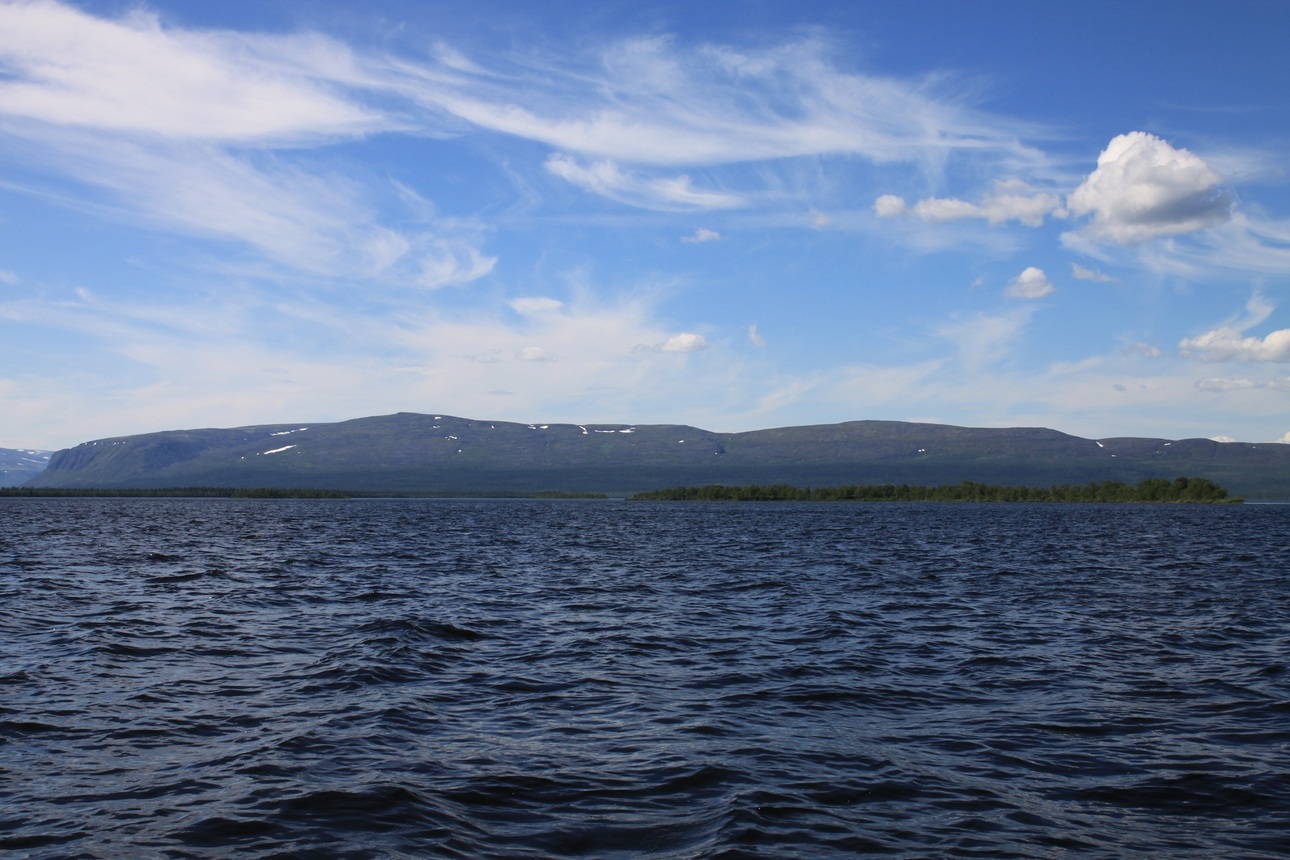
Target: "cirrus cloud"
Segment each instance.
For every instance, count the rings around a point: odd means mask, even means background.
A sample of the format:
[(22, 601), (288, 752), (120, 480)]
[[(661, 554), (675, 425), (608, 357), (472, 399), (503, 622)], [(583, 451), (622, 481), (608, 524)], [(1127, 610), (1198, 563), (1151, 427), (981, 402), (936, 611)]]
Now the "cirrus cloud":
[(602, 160), (586, 166), (567, 155), (555, 154), (548, 159), (545, 166), (549, 172), (587, 191), (625, 204), (667, 211), (695, 209), (717, 209), (741, 206), (746, 201), (741, 196), (695, 188), (687, 175), (650, 178), (624, 171), (611, 161)]
[(183, 30), (163, 27), (156, 15), (137, 10), (118, 20), (100, 19), (62, 3), (36, 1), (4, 4), (0, 12), (0, 57), (4, 58), (6, 76), (0, 83), (0, 114), (54, 125), (157, 135), (170, 139), (234, 142), (284, 141), (331, 136), (351, 136), (396, 125), (376, 110), (361, 105), (339, 93), (330, 82), (358, 77), (350, 50), (343, 44), (315, 34), (266, 38), (221, 31)]

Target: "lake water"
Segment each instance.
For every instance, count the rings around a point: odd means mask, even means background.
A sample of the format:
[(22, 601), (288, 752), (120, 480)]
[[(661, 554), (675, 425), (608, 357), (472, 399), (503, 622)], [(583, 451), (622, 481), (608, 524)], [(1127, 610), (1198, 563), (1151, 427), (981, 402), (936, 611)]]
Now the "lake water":
[(671, 858), (986, 857), (1226, 858), (1290, 856), (1290, 506), (1147, 506), (362, 500), (336, 501), (0, 499), (0, 851), (33, 858), (204, 857), (667, 857)]

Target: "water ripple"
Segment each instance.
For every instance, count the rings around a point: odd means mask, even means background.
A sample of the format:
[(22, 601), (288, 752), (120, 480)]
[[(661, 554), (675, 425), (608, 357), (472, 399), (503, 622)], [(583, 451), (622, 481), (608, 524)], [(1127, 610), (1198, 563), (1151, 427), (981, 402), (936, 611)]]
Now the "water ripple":
[(853, 857), (1290, 857), (1290, 507), (1195, 508), (1173, 506), (642, 504), (616, 502), (0, 499), (0, 848), (24, 857)]

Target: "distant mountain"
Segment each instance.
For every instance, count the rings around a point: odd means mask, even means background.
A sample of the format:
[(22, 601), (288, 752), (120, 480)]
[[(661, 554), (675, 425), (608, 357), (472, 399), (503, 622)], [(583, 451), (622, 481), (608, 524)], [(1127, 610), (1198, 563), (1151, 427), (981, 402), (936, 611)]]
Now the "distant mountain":
[(1042, 428), (987, 429), (886, 421), (860, 421), (721, 434), (685, 425), (525, 424), (401, 413), (334, 423), (170, 431), (94, 441), (55, 453), (47, 469), (28, 481), (28, 486), (62, 488), (148, 488), (198, 486), (309, 488), (374, 491), (475, 493), (557, 491), (623, 494), (678, 485), (784, 483), (800, 486), (831, 486), (851, 483), (940, 484), (968, 480), (993, 484), (1044, 486), (1105, 480), (1139, 481), (1151, 477), (1204, 476), (1247, 498), (1290, 499), (1290, 445), (1131, 438), (1089, 440)]
[(20, 486), (43, 471), (47, 467), (52, 452), (38, 450), (12, 449), (0, 448), (0, 487), (9, 487)]

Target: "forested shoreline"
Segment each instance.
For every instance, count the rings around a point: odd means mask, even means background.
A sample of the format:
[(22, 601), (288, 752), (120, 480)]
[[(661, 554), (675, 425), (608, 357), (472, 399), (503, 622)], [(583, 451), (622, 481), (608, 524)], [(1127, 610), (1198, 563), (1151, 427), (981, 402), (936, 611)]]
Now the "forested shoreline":
[(73, 498), (77, 497), (96, 498), (234, 498), (257, 499), (346, 499), (379, 498), (508, 498), (531, 499), (602, 499), (608, 497), (602, 493), (581, 493), (557, 491), (517, 492), (464, 492), (350, 491), (343, 490), (276, 488), (181, 487), (171, 488), (67, 488), (9, 487), (0, 489), (0, 497)]
[(990, 485), (970, 481), (933, 486), (915, 486), (906, 484), (858, 485), (853, 484), (831, 487), (796, 487), (785, 484), (733, 486), (715, 484), (664, 489), (635, 494), (630, 499), (637, 501), (921, 501), (1143, 503), (1241, 503), (1241, 499), (1229, 498), (1227, 489), (1205, 478), (1179, 477), (1173, 480), (1160, 478), (1144, 480), (1135, 485), (1119, 481), (1104, 481), (1075, 485), (1067, 484), (1039, 487)]

